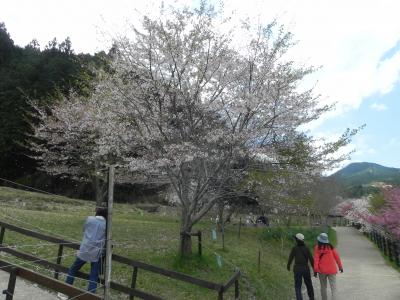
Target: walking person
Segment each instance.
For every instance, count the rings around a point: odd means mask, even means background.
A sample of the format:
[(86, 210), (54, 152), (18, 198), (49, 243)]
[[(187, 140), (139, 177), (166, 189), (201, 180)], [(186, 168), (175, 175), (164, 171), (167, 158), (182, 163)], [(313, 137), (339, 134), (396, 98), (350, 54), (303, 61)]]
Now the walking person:
[(343, 273), (343, 267), (338, 253), (336, 249), (330, 244), (328, 236), (326, 233), (320, 233), (317, 238), (318, 243), (314, 248), (314, 276), (319, 277), (321, 289), (321, 294), (322, 300), (327, 300), (327, 282), (329, 279), (330, 289), (331, 287), (332, 300), (337, 300), (337, 294), (336, 275), (338, 271), (338, 267), (341, 273)]
[(310, 300), (314, 300), (314, 292), (311, 277), (310, 271), (309, 264), (313, 267), (313, 259), (312, 255), (310, 251), (305, 244), (304, 239), (304, 235), (298, 232), (294, 237), (297, 245), (293, 247), (289, 256), (287, 267), (288, 271), (290, 271), (290, 267), (294, 258), (294, 267), (293, 267), (295, 287), (296, 300), (303, 300), (301, 291), (303, 278), (307, 289), (307, 293)]
[(80, 270), (85, 263), (90, 262), (91, 265), (89, 278), (88, 291), (94, 293), (96, 292), (97, 284), (102, 262), (102, 258), (105, 249), (106, 229), (107, 210), (104, 208), (97, 208), (96, 211), (95, 216), (89, 216), (84, 224), (83, 233), (83, 238), (75, 261), (68, 271), (68, 275), (66, 279), (66, 283), (73, 284), (76, 273)]

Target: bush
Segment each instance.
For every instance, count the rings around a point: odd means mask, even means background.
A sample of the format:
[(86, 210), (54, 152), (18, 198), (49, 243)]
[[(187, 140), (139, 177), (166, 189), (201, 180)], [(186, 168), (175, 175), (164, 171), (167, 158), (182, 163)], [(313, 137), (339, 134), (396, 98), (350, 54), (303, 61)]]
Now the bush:
[(279, 227), (269, 228), (265, 229), (261, 236), (261, 240), (268, 241), (275, 240), (277, 241), (283, 239), (289, 240), (293, 240), (294, 235), (300, 232), (305, 236), (305, 240), (306, 244), (310, 246), (315, 244), (317, 236), (322, 232), (327, 232), (332, 243), (332, 244), (336, 244), (336, 232), (330, 228), (322, 226), (320, 227), (301, 227), (295, 226), (297, 227)]

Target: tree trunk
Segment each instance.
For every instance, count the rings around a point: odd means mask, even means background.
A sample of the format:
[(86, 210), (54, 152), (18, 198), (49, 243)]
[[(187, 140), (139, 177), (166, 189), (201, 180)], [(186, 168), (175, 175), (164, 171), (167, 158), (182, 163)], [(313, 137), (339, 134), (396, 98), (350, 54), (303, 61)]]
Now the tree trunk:
[(191, 256), (192, 252), (192, 243), (191, 236), (186, 232), (182, 232), (180, 238), (180, 251), (181, 257), (187, 257)]
[(95, 164), (95, 171), (93, 176), (92, 177), (92, 184), (95, 196), (96, 206), (100, 207), (104, 206), (105, 200), (104, 202), (105, 194), (105, 189), (106, 185), (103, 181), (99, 172), (99, 164), (97, 161)]
[(218, 201), (217, 204), (217, 217), (218, 215), (217, 230), (218, 232), (222, 232), (223, 231), (224, 215), (224, 205), (223, 201)]
[(181, 171), (184, 175), (181, 185), (181, 191), (180, 199), (182, 204), (181, 217), (181, 221), (180, 244), (180, 251), (181, 257), (189, 257), (192, 253), (192, 246), (190, 233), (193, 225), (192, 222), (192, 217), (189, 210), (190, 204), (191, 202), (189, 198), (190, 182), (188, 174), (186, 174), (187, 170), (184, 166)]

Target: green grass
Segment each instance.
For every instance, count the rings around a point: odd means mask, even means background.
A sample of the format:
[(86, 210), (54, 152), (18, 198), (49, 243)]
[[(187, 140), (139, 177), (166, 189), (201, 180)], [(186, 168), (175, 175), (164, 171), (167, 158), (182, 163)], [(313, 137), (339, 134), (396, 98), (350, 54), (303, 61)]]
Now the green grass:
[[(117, 243), (114, 249), (115, 253), (165, 268), (185, 273), (200, 278), (225, 284), (237, 266), (243, 273), (240, 285), (242, 299), (277, 299), (281, 300), (292, 299), (294, 294), (292, 273), (286, 270), (287, 257), (293, 244), (293, 238), (268, 238), (269, 233), (264, 228), (242, 227), (240, 240), (238, 236), (238, 225), (234, 222), (225, 228), (225, 249), (222, 249), (220, 233), (216, 242), (211, 239), (211, 229), (215, 227), (207, 220), (200, 222), (192, 231), (203, 230), (203, 257), (194, 254), (190, 259), (182, 260), (177, 253), (179, 242), (179, 218), (147, 213), (132, 205), (124, 204), (115, 204), (115, 211), (113, 215), (113, 240)], [(30, 229), (75, 241), (81, 241), (82, 227), (87, 216), (93, 213), (94, 203), (78, 200), (26, 192), (8, 188), (0, 187), (0, 220)], [(217, 299), (217, 293), (212, 291), (145, 271), (139, 270), (136, 288), (169, 299)], [(18, 249), (55, 262), (58, 247), (6, 230), (4, 242), (9, 245), (25, 245)], [(113, 262), (112, 280), (129, 286), (132, 269)], [(298, 231), (304, 231), (309, 239), (308, 244), (312, 245), (319, 228), (308, 231), (303, 227), (275, 229), (286, 236)], [(69, 266), (74, 259), (75, 251), (67, 248), (64, 254), (68, 255), (63, 261), (64, 266)], [(17, 262), (14, 258), (3, 253), (2, 259)], [(233, 287), (224, 299), (233, 299)], [(197, 252), (197, 242), (193, 237), (193, 252)], [(50, 275), (46, 271), (30, 266), (25, 266), (44, 273)], [(126, 299), (122, 296), (115, 294), (112, 299)], [(217, 255), (221, 256), (222, 266), (217, 263)], [(86, 283), (77, 281), (77, 285), (85, 288)], [(258, 262), (259, 252), (261, 258), (259, 267)], [(332, 240), (333, 233), (329, 232)], [(88, 271), (88, 266), (83, 270)]]

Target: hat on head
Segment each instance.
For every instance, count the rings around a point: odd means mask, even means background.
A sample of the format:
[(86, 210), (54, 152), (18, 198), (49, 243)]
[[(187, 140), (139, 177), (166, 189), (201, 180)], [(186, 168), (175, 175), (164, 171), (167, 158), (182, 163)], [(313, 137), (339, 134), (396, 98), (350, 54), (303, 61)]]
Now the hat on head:
[(328, 244), (329, 242), (328, 235), (326, 233), (322, 233), (318, 235), (317, 240), (321, 243)]
[(300, 233), (297, 233), (295, 236), (296, 239), (302, 241), (304, 241), (304, 235)]

